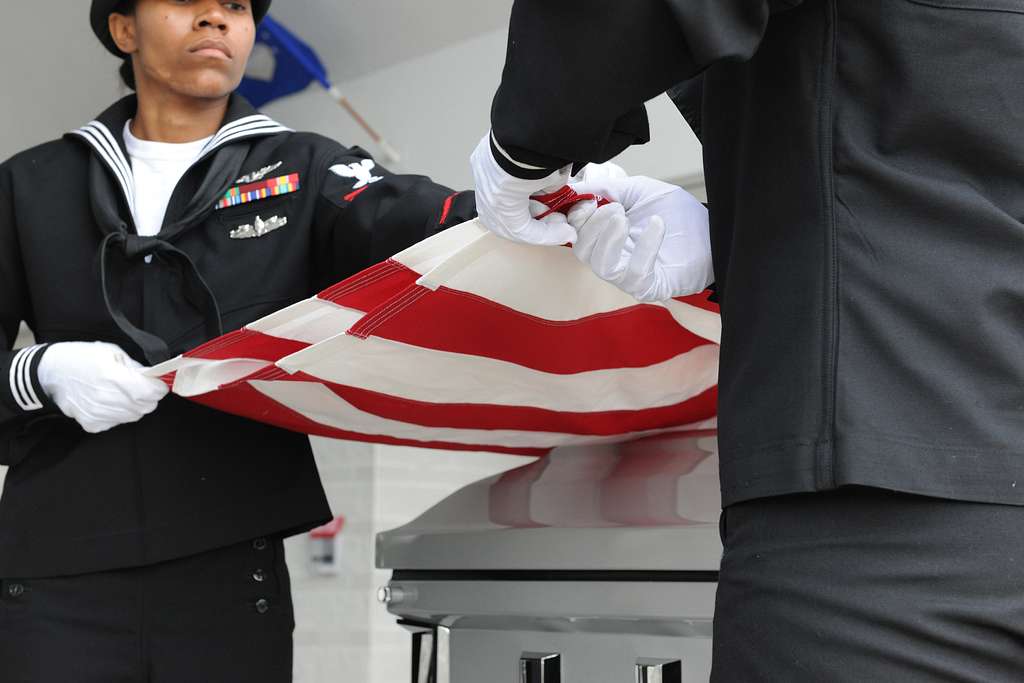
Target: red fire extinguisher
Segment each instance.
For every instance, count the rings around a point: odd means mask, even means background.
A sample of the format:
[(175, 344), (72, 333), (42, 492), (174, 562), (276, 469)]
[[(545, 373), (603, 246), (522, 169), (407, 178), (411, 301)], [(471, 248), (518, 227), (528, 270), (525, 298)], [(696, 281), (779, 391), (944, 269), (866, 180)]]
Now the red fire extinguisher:
[(330, 522), (310, 531), (310, 553), (312, 569), (315, 573), (329, 575), (336, 574), (340, 571), (342, 533), (345, 523), (345, 516), (339, 516)]

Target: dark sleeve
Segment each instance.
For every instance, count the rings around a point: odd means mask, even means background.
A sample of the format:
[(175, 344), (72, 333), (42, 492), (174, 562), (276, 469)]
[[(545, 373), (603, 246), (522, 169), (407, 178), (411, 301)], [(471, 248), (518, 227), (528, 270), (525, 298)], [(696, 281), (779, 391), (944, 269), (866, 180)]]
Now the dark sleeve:
[(0, 465), (14, 465), (14, 451), (10, 444), (34, 420), (52, 415), (58, 411), (40, 387), (37, 374), (39, 362), (45, 350), (45, 345), (34, 346), (14, 351), (13, 347), (21, 322), (29, 320), (28, 299), (15, 221), (12, 181), (9, 166), (0, 166)]
[(704, 73), (674, 86), (666, 92), (689, 125), (698, 139), (703, 143), (702, 126), (703, 96)]
[(420, 175), (395, 174), (378, 165), (367, 152), (359, 148), (337, 150), (322, 163), (320, 196), (315, 221), (315, 287), (318, 291), (379, 262), (445, 229), (476, 217), (475, 197), (472, 191), (458, 192)]
[(799, 5), (801, 0), (562, 0), (514, 0), (503, 78), (492, 105), (492, 130), (500, 146), (518, 163), (553, 169), (571, 163), (604, 162), (631, 145), (648, 141), (649, 133), (644, 103), (679, 83), (692, 79), (717, 61), (751, 59), (762, 40), (771, 12)]

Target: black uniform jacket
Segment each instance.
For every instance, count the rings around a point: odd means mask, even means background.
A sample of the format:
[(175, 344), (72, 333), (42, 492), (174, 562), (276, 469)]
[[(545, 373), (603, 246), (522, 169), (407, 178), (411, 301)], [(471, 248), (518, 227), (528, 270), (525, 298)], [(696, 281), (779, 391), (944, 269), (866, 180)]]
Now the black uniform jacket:
[(515, 0), (506, 68), (491, 114), (495, 137), (516, 161), (541, 167), (604, 159), (648, 135), (641, 103), (680, 81), (690, 80), (677, 95), (702, 138), (718, 293), (723, 316), (720, 398), (721, 475), (725, 502), (857, 483), (954, 499), (1024, 504), (1024, 89), (1024, 0), (600, 0)]
[[(456, 194), (422, 176), (394, 175), (375, 165), (367, 153), (309, 133), (296, 133), (253, 110), (242, 98), (234, 97), (223, 126), (174, 191), (161, 233), (155, 238), (136, 237), (129, 207), (134, 185), (122, 138), (123, 125), (135, 112), (135, 99), (127, 98), (78, 131), (15, 156), (0, 168), (0, 462), (11, 466), (0, 503), (0, 577), (70, 574), (150, 564), (273, 533), (295, 533), (327, 520), (330, 514), (306, 437), (214, 411), (169, 395), (149, 417), (91, 436), (59, 412), (39, 386), (35, 373), (46, 346), (10, 352), (20, 321), (26, 321), (41, 344), (68, 341), (116, 342), (143, 364), (156, 363), (302, 299), (436, 232), (442, 227), (474, 216), (473, 194)], [(221, 200), (230, 189), (276, 179), (277, 194), (241, 203)], [(259, 238), (235, 239), (230, 233), (257, 220), (288, 222)]]

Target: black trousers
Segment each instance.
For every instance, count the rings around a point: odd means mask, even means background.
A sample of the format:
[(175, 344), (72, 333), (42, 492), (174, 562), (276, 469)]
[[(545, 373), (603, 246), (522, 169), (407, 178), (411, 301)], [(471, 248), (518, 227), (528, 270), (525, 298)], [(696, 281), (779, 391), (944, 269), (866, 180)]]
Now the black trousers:
[(285, 683), (292, 680), (292, 635), (294, 623), (289, 579), (281, 540), (257, 539), (246, 543), (153, 566), (61, 578), (27, 579), (6, 576), (0, 583), (0, 682), (5, 683)]
[(943, 500), (864, 488), (849, 488), (832, 492), (787, 496), (751, 501), (728, 507), (723, 518), (724, 553), (715, 614), (713, 680), (717, 683), (761, 682), (904, 683), (943, 681), (995, 683), (1024, 681), (1024, 508)]

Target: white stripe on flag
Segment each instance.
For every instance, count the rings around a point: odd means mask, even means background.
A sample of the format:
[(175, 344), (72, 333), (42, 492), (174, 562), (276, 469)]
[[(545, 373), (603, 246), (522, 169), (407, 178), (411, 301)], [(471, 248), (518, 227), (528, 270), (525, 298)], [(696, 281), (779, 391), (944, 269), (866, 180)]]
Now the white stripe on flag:
[(346, 331), (364, 316), (364, 312), (339, 306), (333, 303), (316, 298), (299, 302), (246, 326), (246, 329), (281, 338), (294, 340), (312, 344), (322, 342)]
[(182, 397), (192, 397), (214, 391), (225, 385), (242, 379), (272, 364), (266, 361), (234, 359), (218, 361), (191, 358), (180, 356), (172, 367), (162, 367), (157, 377), (172, 371), (176, 373), (174, 378), (173, 391)]
[(662, 363), (640, 368), (622, 368), (562, 375), (538, 371), (508, 362), (481, 357), (421, 348), (375, 337), (362, 339), (348, 335), (341, 335), (281, 359), (277, 365), (289, 373), (302, 372), (326, 381), (430, 403), (468, 403), (534, 407), (558, 411), (589, 412), (640, 409), (674, 405), (703, 393), (717, 383), (719, 347), (712, 344), (703, 345)]
[(421, 274), (427, 273), (455, 253), (471, 244), (476, 240), (490, 234), (478, 220), (471, 220), (449, 228), (423, 241), (413, 245), (394, 256), (391, 259)]
[(427, 427), (378, 417), (359, 410), (322, 385), (298, 382), (275, 382), (251, 381), (252, 386), (275, 401), (323, 425), (367, 435), (426, 441), (439, 441), (469, 445), (499, 444), (504, 447), (525, 448), (545, 448), (570, 445), (609, 443), (635, 439), (656, 434), (702, 428), (706, 421), (692, 425), (603, 437), (528, 431), (455, 429)]
[(665, 307), (679, 324), (694, 334), (717, 344), (721, 343), (721, 316), (717, 313), (702, 309), (680, 301), (670, 300), (657, 304)]
[[(637, 306), (637, 300), (611, 284), (597, 278), (589, 267), (579, 262), (570, 249), (563, 247), (542, 247), (509, 242), (488, 232), (476, 220), (462, 225), (484, 234), (453, 254), (441, 264), (420, 278), (419, 283), (434, 290), (441, 286), (470, 293), (531, 316), (554, 321), (568, 321)], [(508, 277), (494, 278), (495, 273), (523, 274), (514, 279)]]

